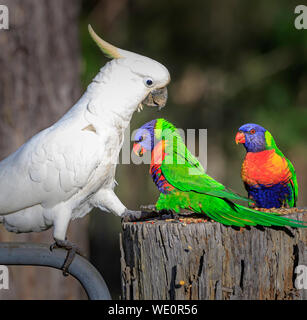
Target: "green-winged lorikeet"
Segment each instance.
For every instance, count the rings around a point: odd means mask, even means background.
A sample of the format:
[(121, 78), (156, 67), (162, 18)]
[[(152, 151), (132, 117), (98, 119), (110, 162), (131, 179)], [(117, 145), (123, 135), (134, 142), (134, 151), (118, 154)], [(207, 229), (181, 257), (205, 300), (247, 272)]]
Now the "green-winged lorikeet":
[(240, 127), (235, 139), (236, 143), (243, 144), (247, 152), (242, 165), (241, 176), (248, 194), (249, 198), (255, 202), (255, 206), (261, 208), (270, 208), (295, 207), (297, 199), (298, 187), (295, 170), (292, 164), (284, 155), (277, 146), (273, 137), (268, 130), (259, 125), (250, 123)]

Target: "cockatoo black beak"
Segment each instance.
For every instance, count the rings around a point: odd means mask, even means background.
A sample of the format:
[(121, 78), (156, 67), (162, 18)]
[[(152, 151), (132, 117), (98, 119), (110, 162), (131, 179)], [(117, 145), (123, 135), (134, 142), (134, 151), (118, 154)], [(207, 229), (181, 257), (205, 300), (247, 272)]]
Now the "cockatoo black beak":
[(161, 110), (166, 104), (168, 98), (168, 94), (167, 87), (165, 87), (163, 88), (155, 89), (151, 91), (145, 99), (144, 99), (142, 103), (148, 106), (154, 107), (158, 107), (159, 110)]

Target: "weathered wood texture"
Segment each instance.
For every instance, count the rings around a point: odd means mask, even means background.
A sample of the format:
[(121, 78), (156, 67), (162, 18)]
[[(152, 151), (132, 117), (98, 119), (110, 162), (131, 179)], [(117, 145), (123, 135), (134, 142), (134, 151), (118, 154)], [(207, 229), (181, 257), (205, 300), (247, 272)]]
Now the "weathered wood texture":
[[(80, 0), (26, 0), (4, 0), (0, 3), (7, 5), (9, 10), (9, 30), (0, 30), (0, 160), (6, 157), (32, 136), (41, 130), (51, 125), (57, 120), (77, 101), (81, 94), (80, 81), (80, 57), (78, 21)], [(60, 271), (48, 268), (28, 267), (9, 267), (10, 275), (10, 290), (0, 290), (0, 299), (72, 299), (87, 298), (79, 283), (71, 277), (64, 278)], [(19, 234), (8, 233), (0, 224), (0, 241), (24, 241), (49, 243), (53, 242), (52, 230), (41, 233)], [(87, 220), (83, 219), (74, 224), (69, 228), (68, 239), (76, 243), (86, 252), (88, 247), (87, 238)]]
[(267, 228), (259, 228), (253, 227), (240, 230), (213, 222), (184, 224), (180, 222), (164, 221), (157, 221), (153, 223), (124, 223), (121, 238), (122, 299), (238, 299), (307, 299), (305, 290), (297, 290), (294, 286), (295, 275), (294, 270), (298, 264), (307, 265), (306, 245), (307, 241), (307, 230)]

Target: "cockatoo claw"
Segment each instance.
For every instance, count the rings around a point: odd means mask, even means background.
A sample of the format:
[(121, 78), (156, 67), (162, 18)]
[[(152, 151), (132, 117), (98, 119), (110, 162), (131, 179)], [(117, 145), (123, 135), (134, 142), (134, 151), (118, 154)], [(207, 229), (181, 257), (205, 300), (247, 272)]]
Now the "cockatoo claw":
[(141, 211), (134, 211), (126, 209), (123, 215), (122, 216), (122, 222), (131, 222), (140, 220), (141, 216)]
[(81, 251), (76, 245), (71, 242), (67, 240), (61, 240), (55, 239), (55, 243), (53, 243), (50, 247), (50, 249), (51, 251), (56, 248), (62, 248), (68, 251), (66, 258), (62, 267), (63, 272), (63, 276), (68, 276), (69, 274), (68, 270), (76, 254), (83, 256), (82, 252)]
[(148, 212), (142, 211), (134, 211), (126, 209), (126, 210), (122, 216), (122, 222), (133, 222), (140, 221), (157, 216), (157, 212), (151, 212), (153, 211)]
[(152, 204), (148, 204), (150, 205), (141, 205), (140, 208), (142, 211), (151, 212), (157, 212), (156, 206)]

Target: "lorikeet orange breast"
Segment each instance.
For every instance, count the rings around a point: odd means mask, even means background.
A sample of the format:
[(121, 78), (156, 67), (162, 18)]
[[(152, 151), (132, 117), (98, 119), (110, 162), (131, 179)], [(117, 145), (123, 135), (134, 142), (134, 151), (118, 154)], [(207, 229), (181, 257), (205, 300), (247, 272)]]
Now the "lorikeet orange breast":
[(298, 186), (297, 185), (296, 176), (294, 168), (290, 161), (286, 158), (278, 148), (272, 136), (267, 130), (260, 126), (255, 124), (247, 124), (240, 127), (236, 137), (236, 142), (244, 145), (247, 151), (245, 158), (242, 165), (241, 176), (248, 194), (250, 198), (254, 200), (257, 207), (266, 208), (278, 208), (286, 206), (292, 207), (296, 205), (297, 193)]
[(178, 212), (182, 209), (187, 209), (193, 212), (203, 214), (218, 222), (228, 225), (243, 227), (247, 225), (280, 226), (306, 227), (305, 223), (300, 221), (282, 217), (276, 213), (260, 212), (244, 206), (234, 203), (233, 200), (249, 200), (233, 192), (206, 174), (203, 168), (199, 162), (188, 150), (182, 140), (176, 128), (170, 123), (163, 119), (157, 119), (144, 124), (137, 132), (135, 136), (135, 143), (133, 148), (136, 154), (143, 155), (146, 151), (151, 153), (150, 175), (161, 193), (155, 207), (159, 210), (171, 210)]
[(174, 187), (170, 184), (167, 181), (164, 176), (162, 172), (161, 166), (166, 154), (165, 153), (165, 144), (168, 143), (164, 141), (160, 141), (154, 148), (152, 152), (151, 157), (150, 173), (154, 182), (158, 188), (160, 192), (165, 194), (170, 192), (174, 190)]

